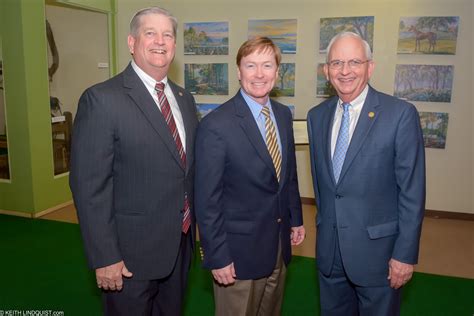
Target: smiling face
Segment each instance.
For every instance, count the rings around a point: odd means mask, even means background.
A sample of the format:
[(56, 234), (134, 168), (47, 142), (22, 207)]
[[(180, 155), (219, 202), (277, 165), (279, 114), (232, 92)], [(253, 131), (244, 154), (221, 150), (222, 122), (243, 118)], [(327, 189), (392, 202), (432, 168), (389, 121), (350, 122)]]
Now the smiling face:
[(360, 95), (366, 86), (371, 76), (375, 66), (373, 61), (369, 61), (358, 66), (359, 67), (350, 68), (348, 64), (348, 60), (358, 60), (364, 62), (368, 59), (362, 42), (359, 38), (348, 36), (340, 38), (333, 43), (328, 56), (328, 61), (340, 60), (345, 62), (341, 69), (333, 69), (326, 64), (324, 66), (324, 70), (326, 77), (331, 83), (337, 92), (338, 95), (343, 102), (350, 102)]
[(136, 64), (145, 72), (156, 80), (159, 81), (165, 77), (174, 58), (176, 46), (176, 41), (171, 20), (168, 17), (161, 14), (148, 14), (140, 17), (140, 26), (136, 34), (132, 34), (128, 36), (128, 46)]
[(275, 84), (278, 73), (278, 66), (276, 60), (275, 53), (270, 49), (266, 49), (261, 51), (256, 51), (248, 55), (241, 58), (238, 68), (238, 76), (242, 89), (253, 99), (257, 102), (263, 105), (267, 103), (269, 95)]

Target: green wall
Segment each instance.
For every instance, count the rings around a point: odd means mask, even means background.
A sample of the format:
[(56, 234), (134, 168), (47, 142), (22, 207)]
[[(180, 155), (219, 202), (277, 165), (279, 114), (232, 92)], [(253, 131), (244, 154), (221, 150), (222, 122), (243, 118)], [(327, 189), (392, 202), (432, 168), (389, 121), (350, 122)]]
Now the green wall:
[[(44, 1), (32, 0), (1, 0), (0, 5), (0, 32), (2, 39), (4, 74), (4, 85), (6, 116), (10, 161), (10, 181), (0, 181), (0, 210), (24, 212), (33, 214), (71, 200), (67, 174), (54, 177), (52, 150), (51, 123), (49, 103), (48, 82), (47, 45), (45, 29), (45, 6)], [(115, 0), (74, 0), (75, 3), (87, 3), (87, 8), (92, 9), (96, 3), (98, 10), (109, 12), (109, 25), (113, 28), (109, 31), (111, 39), (110, 44), (115, 45)], [(114, 73), (116, 68), (115, 46), (111, 46), (111, 72)]]

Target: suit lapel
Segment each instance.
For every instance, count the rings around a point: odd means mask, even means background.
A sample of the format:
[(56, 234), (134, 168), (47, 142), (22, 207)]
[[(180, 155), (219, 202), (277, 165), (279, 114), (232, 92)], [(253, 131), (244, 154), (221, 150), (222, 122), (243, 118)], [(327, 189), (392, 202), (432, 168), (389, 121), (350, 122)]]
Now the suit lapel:
[(267, 148), (265, 141), (264, 141), (253, 116), (245, 101), (241, 95), (240, 90), (234, 98), (234, 103), (235, 107), (236, 115), (240, 120), (240, 125), (244, 132), (247, 136), (251, 144), (253, 145), (259, 156), (270, 169), (276, 178), (276, 172), (274, 167), (273, 162)]
[(288, 149), (288, 125), (285, 121), (284, 113), (281, 108), (274, 105), (271, 100), (272, 108), (278, 128), (279, 135), (280, 137), (282, 162), (280, 174), (280, 179), (283, 181), (280, 181), (280, 187), (281, 187), (287, 171)]
[(378, 117), (377, 108), (379, 105), (379, 100), (377, 95), (375, 91), (369, 86), (369, 91), (363, 106), (353, 135), (348, 149), (346, 155), (340, 176), (339, 183), (342, 182), (344, 176), (360, 149), (377, 118)]
[(181, 167), (182, 165), (180, 157), (176, 147), (176, 144), (169, 130), (169, 128), (164, 118), (150, 94), (130, 64), (129, 64), (124, 73), (124, 86), (129, 89), (128, 94), (143, 113), (147, 120), (162, 139), (167, 148), (176, 160)]
[(334, 117), (336, 110), (338, 99), (338, 97), (334, 97), (332, 101), (327, 104), (327, 109), (325, 112), (325, 117), (321, 120), (320, 120), (323, 125), (322, 130), (324, 134), (322, 138), (326, 140), (326, 144), (324, 147), (324, 155), (326, 162), (328, 171), (332, 180), (334, 184), (336, 184), (333, 171), (332, 158), (331, 148), (332, 136), (332, 132)]

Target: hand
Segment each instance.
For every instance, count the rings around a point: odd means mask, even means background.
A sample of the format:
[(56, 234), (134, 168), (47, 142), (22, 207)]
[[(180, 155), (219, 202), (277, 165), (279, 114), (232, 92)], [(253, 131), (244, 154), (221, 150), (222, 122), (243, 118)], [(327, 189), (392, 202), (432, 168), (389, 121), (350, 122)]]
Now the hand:
[(227, 266), (219, 269), (213, 269), (212, 272), (214, 279), (220, 284), (225, 285), (229, 285), (235, 283), (236, 273), (235, 274), (234, 264), (232, 263)]
[(390, 281), (390, 286), (395, 289), (397, 289), (406, 284), (412, 277), (414, 269), (414, 265), (404, 263), (396, 260), (392, 258), (389, 262), (389, 274), (387, 279), (391, 280)]
[(291, 229), (291, 233), (290, 237), (291, 241), (291, 245), (295, 245), (293, 246), (299, 245), (302, 243), (305, 238), (305, 230), (304, 226), (300, 226), (296, 227), (292, 227)]
[(104, 267), (96, 269), (96, 279), (98, 287), (104, 290), (119, 291), (123, 288), (123, 281), (122, 276), (129, 278), (133, 275), (126, 267), (123, 261)]

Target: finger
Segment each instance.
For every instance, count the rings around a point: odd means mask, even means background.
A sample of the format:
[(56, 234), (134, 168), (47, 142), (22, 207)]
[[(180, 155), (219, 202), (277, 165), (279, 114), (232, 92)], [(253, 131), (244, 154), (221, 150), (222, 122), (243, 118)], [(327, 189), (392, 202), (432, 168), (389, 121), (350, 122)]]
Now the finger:
[(122, 275), (125, 277), (129, 278), (133, 276), (133, 273), (128, 270), (124, 264), (124, 266), (122, 270)]

